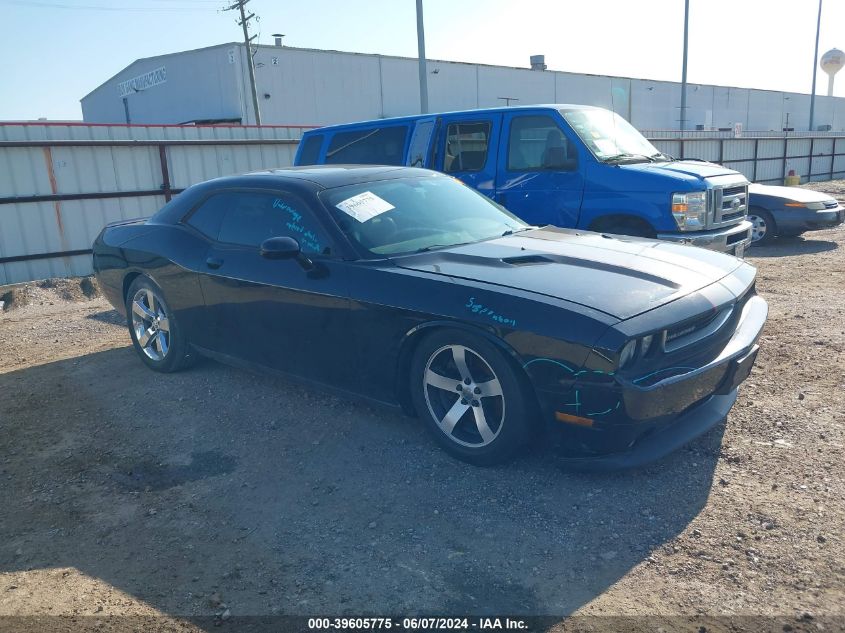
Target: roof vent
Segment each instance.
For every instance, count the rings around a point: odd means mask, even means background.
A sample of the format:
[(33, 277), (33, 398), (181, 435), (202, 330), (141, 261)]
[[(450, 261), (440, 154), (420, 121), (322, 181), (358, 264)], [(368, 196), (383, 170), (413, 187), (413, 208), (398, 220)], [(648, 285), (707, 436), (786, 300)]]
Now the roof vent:
[(547, 65), (545, 63), (545, 55), (531, 55), (530, 60), (531, 70), (539, 71), (543, 71), (547, 69)]
[(286, 35), (279, 33), (274, 33), (276, 34), (272, 34), (272, 35), (274, 39), (274, 45), (277, 47), (283, 47), (283, 42), (282, 44), (283, 37)]

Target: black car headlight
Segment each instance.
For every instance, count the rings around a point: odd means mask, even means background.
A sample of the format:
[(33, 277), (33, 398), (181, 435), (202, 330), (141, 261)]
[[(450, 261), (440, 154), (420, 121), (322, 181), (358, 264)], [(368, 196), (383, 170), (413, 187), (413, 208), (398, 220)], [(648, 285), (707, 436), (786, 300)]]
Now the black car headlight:
[(629, 340), (622, 349), (619, 355), (618, 369), (623, 369), (632, 362), (636, 355), (637, 347), (637, 339)]
[(654, 333), (642, 337), (629, 340), (622, 348), (618, 357), (618, 369), (623, 369), (632, 364), (637, 358), (641, 358), (648, 354), (652, 347), (655, 337)]

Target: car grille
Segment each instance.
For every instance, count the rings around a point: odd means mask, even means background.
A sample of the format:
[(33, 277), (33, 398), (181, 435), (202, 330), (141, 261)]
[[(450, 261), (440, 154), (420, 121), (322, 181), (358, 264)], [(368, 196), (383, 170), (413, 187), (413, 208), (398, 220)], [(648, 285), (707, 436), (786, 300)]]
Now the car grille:
[(734, 307), (730, 305), (713, 314), (706, 315), (679, 325), (666, 331), (663, 343), (664, 352), (670, 353), (698, 342), (718, 332), (729, 320), (733, 313)]
[(839, 206), (837, 201), (835, 200), (831, 200), (829, 201), (825, 201), (824, 205), (826, 209), (835, 209)]
[(747, 214), (748, 190), (747, 185), (741, 185), (718, 188), (714, 191), (715, 202), (714, 225), (722, 225), (743, 217)]

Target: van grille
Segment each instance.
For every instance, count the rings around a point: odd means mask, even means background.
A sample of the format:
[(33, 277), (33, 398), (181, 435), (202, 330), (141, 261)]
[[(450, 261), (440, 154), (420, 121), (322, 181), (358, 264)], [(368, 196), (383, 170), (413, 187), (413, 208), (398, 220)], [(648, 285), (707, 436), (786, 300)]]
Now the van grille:
[(740, 185), (715, 189), (715, 203), (714, 224), (719, 225), (731, 222), (742, 218), (747, 214), (748, 198), (748, 189), (747, 185)]

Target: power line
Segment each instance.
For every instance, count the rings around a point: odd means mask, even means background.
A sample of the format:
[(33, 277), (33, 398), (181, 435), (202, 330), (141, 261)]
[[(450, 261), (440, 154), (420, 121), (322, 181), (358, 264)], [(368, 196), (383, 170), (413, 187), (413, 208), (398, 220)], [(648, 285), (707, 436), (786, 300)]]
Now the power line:
[[(128, 7), (93, 5), (73, 5), (51, 2), (47, 2), (28, 0), (0, 0), (4, 4), (8, 4), (34, 8), (90, 11), (127, 12), (204, 12), (212, 10), (212, 7), (208, 6), (174, 7), (150, 6), (146, 7)], [(181, 0), (190, 2), (191, 0)]]
[(237, 0), (223, 11), (239, 10), (240, 16), (238, 23), (242, 27), (247, 61), (248, 72), (253, 102), (255, 121), (256, 125), (261, 125), (260, 108), (257, 93), (255, 77), (255, 69), (254, 60), (251, 42), (257, 38), (257, 35), (249, 36), (249, 24), (252, 19), (259, 20), (253, 12), (246, 16), (245, 5), (251, 0)]

